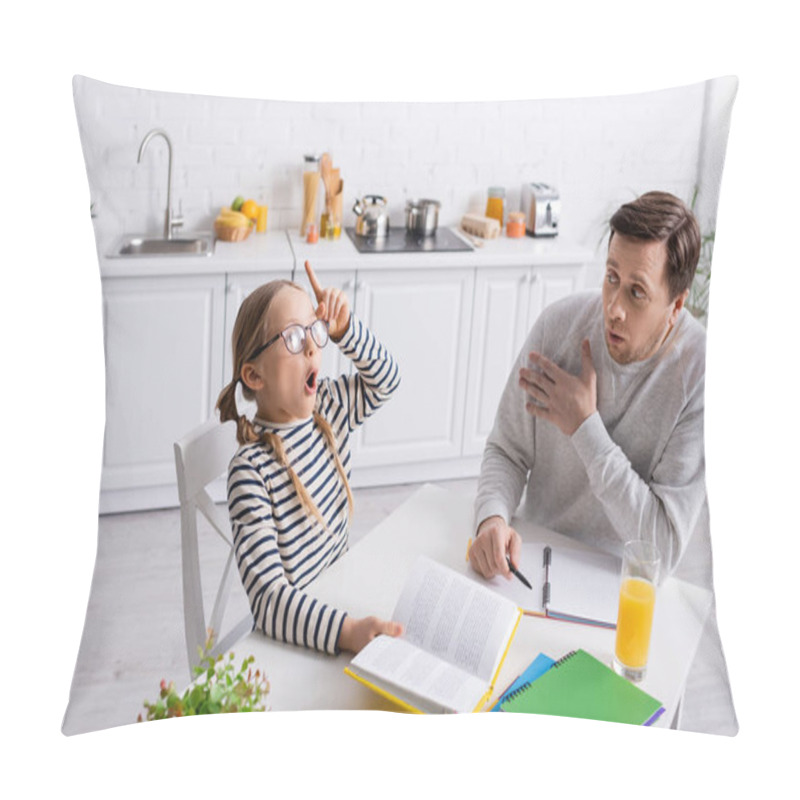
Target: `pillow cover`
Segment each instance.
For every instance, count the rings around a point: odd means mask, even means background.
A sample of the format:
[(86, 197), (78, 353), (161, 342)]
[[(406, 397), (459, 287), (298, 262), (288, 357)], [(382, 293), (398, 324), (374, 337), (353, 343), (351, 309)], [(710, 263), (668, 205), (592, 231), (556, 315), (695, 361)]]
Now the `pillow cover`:
[[(521, 261), (509, 247), (530, 247), (530, 267), (574, 267), (565, 290), (561, 271), (539, 301), (542, 306), (563, 293), (599, 285), (605, 262), (608, 220), (620, 205), (653, 188), (670, 192), (694, 206), (705, 244), (689, 303), (693, 314), (707, 324), (708, 288), (718, 195), (736, 79), (724, 78), (658, 92), (616, 97), (489, 103), (296, 103), (172, 94), (115, 86), (79, 76), (74, 79), (75, 106), (87, 172), (103, 292), (106, 359), (106, 418), (97, 564), (64, 732), (77, 733), (135, 721), (144, 697), (154, 699), (160, 679), (188, 680), (181, 599), (180, 529), (172, 443), (211, 416), (218, 392), (230, 379), (230, 338), (236, 309), (247, 291), (274, 277), (302, 279), (302, 259), (334, 257), (325, 274), (330, 280), (356, 284), (350, 262), (335, 261), (351, 234), (310, 247), (299, 235), (303, 209), (302, 161), (304, 154), (329, 151), (342, 176), (345, 197), (386, 196), (391, 224), (402, 228), (406, 200), (425, 197), (440, 200), (439, 226), (457, 228), (464, 213), (485, 213), (488, 187), (504, 186), (506, 212), (521, 208), (524, 185), (535, 181), (557, 187), (562, 208), (556, 238), (487, 241), (481, 249), (482, 264), (517, 281)], [(445, 408), (424, 408), (431, 428), (408, 457), (378, 417), (365, 431), (356, 456), (374, 473), (395, 505), (408, 494), (395, 489), (415, 472), (425, 481), (476, 476), (483, 439), (491, 426), (499, 391), (476, 399), (474, 438), (466, 435), (472, 406), (454, 391)], [(266, 235), (254, 231), (245, 242), (220, 246), (209, 259), (118, 257), (126, 236), (163, 237), (167, 206), (184, 222), (175, 235), (211, 230), (218, 212), (239, 196), (268, 207)], [(686, 687), (680, 724), (686, 729), (733, 735), (737, 726), (713, 604)], [(491, 331), (474, 327), (482, 273), (469, 261), (447, 273), (424, 260), (424, 270), (409, 268), (408, 286), (424, 283), (431, 303), (420, 317), (451, 307), (455, 338), (480, 348)], [(707, 511), (676, 574), (713, 592)], [(388, 283), (355, 311), (389, 318), (397, 301), (398, 284)], [(444, 388), (473, 386), (472, 356), (464, 349), (456, 372)], [(432, 378), (409, 356), (399, 359), (409, 386)], [(435, 437), (457, 418), (454, 440), (442, 448)], [(232, 614), (246, 610), (246, 601), (237, 583)], [(343, 227), (353, 228), (357, 215), (345, 205)], [(224, 553), (215, 551), (204, 566), (213, 572)], [(418, 420), (420, 407), (399, 405)], [(504, 376), (512, 366), (510, 359), (496, 368)], [(380, 521), (379, 511), (365, 528)], [(519, 348), (518, 333), (509, 346)]]

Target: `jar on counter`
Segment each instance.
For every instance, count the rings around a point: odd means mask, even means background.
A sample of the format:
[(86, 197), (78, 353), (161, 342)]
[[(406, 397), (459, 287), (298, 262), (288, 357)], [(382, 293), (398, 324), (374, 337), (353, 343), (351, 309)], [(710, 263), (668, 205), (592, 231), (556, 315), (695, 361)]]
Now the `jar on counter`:
[(519, 238), (524, 237), (526, 232), (525, 225), (525, 214), (522, 212), (509, 212), (506, 230), (507, 237), (512, 238)]
[(320, 160), (318, 156), (305, 154), (303, 162), (303, 202), (300, 232), (301, 236), (305, 236), (309, 225), (316, 222), (318, 217), (320, 174)]
[(325, 212), (321, 215), (320, 222), (320, 231), (319, 235), (324, 239), (333, 240), (340, 238), (341, 232), (341, 227), (340, 218), (336, 218), (333, 208), (330, 214)]
[(504, 211), (505, 191), (504, 187), (496, 187), (489, 187), (485, 216), (498, 220), (501, 231), (504, 223)]

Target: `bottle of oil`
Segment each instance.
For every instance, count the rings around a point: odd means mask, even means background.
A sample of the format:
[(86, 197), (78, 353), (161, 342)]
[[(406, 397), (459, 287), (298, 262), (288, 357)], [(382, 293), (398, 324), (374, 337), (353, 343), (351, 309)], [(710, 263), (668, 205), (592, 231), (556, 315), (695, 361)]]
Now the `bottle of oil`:
[(305, 155), (303, 162), (303, 203), (300, 232), (301, 236), (306, 236), (308, 225), (316, 222), (318, 215), (320, 175), (319, 157), (314, 155)]

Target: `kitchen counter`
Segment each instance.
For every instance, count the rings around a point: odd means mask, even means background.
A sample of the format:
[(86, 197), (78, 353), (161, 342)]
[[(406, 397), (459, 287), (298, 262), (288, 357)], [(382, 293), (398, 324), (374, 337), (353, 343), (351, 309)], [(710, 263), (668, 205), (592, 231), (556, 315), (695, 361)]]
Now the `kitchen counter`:
[[(227, 242), (216, 239), (213, 255), (206, 256), (110, 257), (106, 255), (100, 258), (101, 277), (127, 277), (199, 275), (232, 272), (286, 271), (290, 275), (294, 265), (294, 256), (285, 231), (277, 230), (264, 233), (253, 232), (244, 242)], [(191, 236), (192, 232), (182, 232), (180, 236)]]
[[(545, 239), (526, 236), (520, 239), (510, 238), (503, 235), (495, 239), (485, 240), (482, 247), (476, 247), (471, 251), (360, 253), (344, 231), (338, 240), (321, 240), (314, 244), (307, 244), (297, 231), (286, 231), (287, 236), (296, 259), (296, 269), (302, 269), (305, 260), (309, 260), (315, 270), (366, 269), (417, 268), (457, 268), (491, 266), (508, 267), (546, 264), (551, 265), (585, 263), (591, 261), (593, 254), (589, 248), (564, 241), (558, 237)], [(457, 233), (458, 229), (450, 228)]]
[(338, 240), (322, 240), (309, 245), (297, 230), (292, 229), (253, 233), (243, 242), (232, 243), (217, 240), (212, 256), (118, 257), (100, 256), (100, 271), (103, 278), (218, 274), (228, 272), (293, 271), (302, 270), (305, 260), (309, 260), (316, 271), (348, 269), (377, 270), (396, 268), (456, 268), (489, 266), (504, 267), (588, 263), (594, 256), (589, 248), (564, 241), (559, 237), (549, 239), (526, 237), (519, 239), (502, 237), (484, 241), (484, 245), (471, 251), (439, 252), (400, 252), (364, 254), (359, 252), (344, 231)]

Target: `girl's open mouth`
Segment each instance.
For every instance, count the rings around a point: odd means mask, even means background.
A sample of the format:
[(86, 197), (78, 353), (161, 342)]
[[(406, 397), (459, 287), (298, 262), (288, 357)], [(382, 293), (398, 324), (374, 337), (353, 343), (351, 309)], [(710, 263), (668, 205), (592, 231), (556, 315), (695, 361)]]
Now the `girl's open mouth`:
[(312, 370), (308, 375), (305, 382), (305, 390), (307, 394), (315, 394), (317, 390), (317, 370)]

